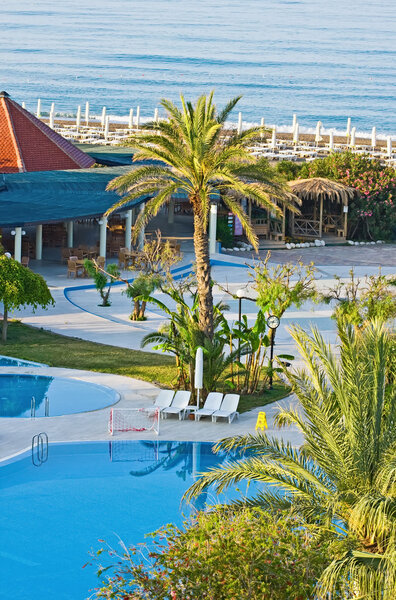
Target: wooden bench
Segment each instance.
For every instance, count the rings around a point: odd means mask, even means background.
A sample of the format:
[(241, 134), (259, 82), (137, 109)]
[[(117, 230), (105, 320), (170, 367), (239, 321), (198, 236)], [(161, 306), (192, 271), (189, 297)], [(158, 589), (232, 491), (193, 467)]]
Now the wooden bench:
[(257, 224), (253, 223), (253, 227), (255, 232), (259, 237), (263, 237), (267, 238), (269, 233), (269, 229), (267, 224)]

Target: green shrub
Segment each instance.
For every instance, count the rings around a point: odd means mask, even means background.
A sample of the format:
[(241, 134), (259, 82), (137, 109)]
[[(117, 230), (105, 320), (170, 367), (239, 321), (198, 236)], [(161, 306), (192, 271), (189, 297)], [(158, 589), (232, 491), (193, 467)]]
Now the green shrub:
[(232, 228), (229, 227), (228, 221), (226, 217), (219, 217), (217, 221), (217, 240), (225, 247), (234, 247), (234, 237)]
[[(246, 508), (235, 513), (220, 509), (209, 513), (198, 512), (193, 519), (185, 523), (183, 529), (169, 525), (153, 534), (153, 544), (142, 551), (142, 546), (131, 548), (121, 556), (116, 555), (116, 564), (110, 571), (105, 567), (98, 570), (99, 577), (106, 571), (105, 581), (97, 593), (97, 598), (112, 598), (119, 600), (303, 600), (313, 597), (316, 582), (328, 561), (326, 545), (314, 540), (307, 529), (302, 527), (290, 517), (280, 514), (276, 515)], [(108, 553), (114, 558), (114, 550)]]

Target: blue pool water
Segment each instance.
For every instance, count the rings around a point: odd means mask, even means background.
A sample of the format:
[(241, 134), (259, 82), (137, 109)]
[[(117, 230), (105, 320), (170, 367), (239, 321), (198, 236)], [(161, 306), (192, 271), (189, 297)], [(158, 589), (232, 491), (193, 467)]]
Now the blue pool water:
[[(182, 513), (189, 514), (194, 507), (181, 506), (181, 497), (192, 482), (194, 474), (220, 463), (225, 457), (214, 456), (208, 443), (172, 442), (115, 441), (94, 443), (60, 444), (50, 445), (48, 461), (39, 467), (33, 467), (30, 454), (0, 467), (0, 596), (6, 600), (84, 600), (98, 583), (94, 568), (81, 568), (89, 559), (89, 550), (104, 546), (97, 540), (102, 539), (120, 550), (118, 536), (127, 544), (142, 542), (145, 534), (158, 528), (167, 522), (182, 523)], [(203, 508), (208, 494), (203, 494), (195, 503), (196, 508)]]
[(47, 366), (47, 365), (40, 363), (38, 363), (31, 361), (24, 360), (11, 357), (0, 355), (0, 367), (12, 366), (15, 367), (27, 367), (31, 366), (38, 367), (42, 367)]
[(118, 401), (119, 397), (118, 393), (111, 389), (103, 386), (77, 380), (55, 377), (34, 375), (0, 374), (0, 417), (31, 417), (31, 403), (32, 395), (35, 399), (36, 417), (45, 416), (45, 400), (47, 396), (49, 403), (49, 416), (58, 416), (95, 410), (107, 407)]

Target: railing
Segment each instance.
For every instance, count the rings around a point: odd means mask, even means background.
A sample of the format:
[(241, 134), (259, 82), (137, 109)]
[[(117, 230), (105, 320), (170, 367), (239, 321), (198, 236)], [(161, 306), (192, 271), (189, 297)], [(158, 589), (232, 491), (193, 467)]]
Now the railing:
[(48, 460), (48, 435), (44, 432), (40, 432), (42, 433), (37, 434), (32, 437), (32, 464), (38, 467)]
[[(31, 418), (35, 418), (36, 416), (36, 400), (34, 396), (32, 396), (31, 401)], [(47, 417), (49, 416), (49, 398), (46, 396), (44, 400), (44, 416)]]
[(303, 236), (312, 237), (319, 237), (320, 233), (320, 220), (303, 219), (299, 218), (294, 218), (293, 234), (297, 236), (299, 235)]

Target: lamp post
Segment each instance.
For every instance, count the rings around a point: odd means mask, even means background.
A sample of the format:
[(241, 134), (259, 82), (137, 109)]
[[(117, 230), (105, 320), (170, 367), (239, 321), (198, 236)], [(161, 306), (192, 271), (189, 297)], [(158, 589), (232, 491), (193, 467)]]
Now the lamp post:
[[(241, 289), (236, 290), (236, 295), (238, 299), (238, 328), (240, 334), (241, 328), (241, 319), (242, 313), (241, 315), (242, 303), (242, 298), (243, 298), (245, 294), (245, 290)], [(238, 338), (238, 362), (240, 362), (240, 338)]]
[(280, 323), (280, 319), (275, 315), (270, 315), (267, 320), (267, 325), (271, 330), (271, 335), (270, 358), (270, 370), (269, 385), (269, 389), (272, 389), (273, 385), (273, 354), (274, 342), (275, 332), (278, 327)]

